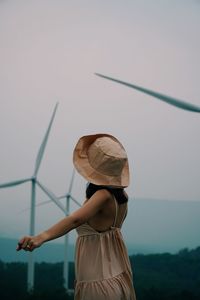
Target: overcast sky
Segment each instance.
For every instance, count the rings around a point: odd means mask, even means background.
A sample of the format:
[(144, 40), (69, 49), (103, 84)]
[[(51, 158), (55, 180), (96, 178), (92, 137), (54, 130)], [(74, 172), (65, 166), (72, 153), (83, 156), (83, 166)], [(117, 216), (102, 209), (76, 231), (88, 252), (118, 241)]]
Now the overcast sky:
[[(128, 189), (130, 197), (139, 198), (150, 198), (176, 200), (200, 200), (200, 114), (183, 111), (151, 97), (95, 76), (93, 72), (98, 72), (185, 100), (200, 106), (200, 87), (199, 83), (200, 73), (200, 0), (173, 0), (169, 1), (143, 0), (110, 1), (24, 0), (0, 0), (0, 135), (1, 140), (0, 155), (0, 183), (32, 176), (35, 158), (57, 100), (59, 105), (55, 119), (38, 176), (55, 194), (60, 195), (67, 191), (72, 171), (72, 151), (79, 137), (85, 134), (104, 132), (115, 135), (124, 145), (128, 153), (131, 173), (131, 183)], [(30, 206), (30, 183), (0, 191), (0, 235), (5, 236), (20, 236), (28, 232), (29, 212), (20, 212)], [(43, 229), (58, 220), (64, 214), (53, 204), (37, 209), (37, 218), (36, 231)], [(73, 190), (74, 196), (82, 202), (84, 193), (85, 181), (76, 175)], [(41, 192), (37, 191), (37, 203), (48, 199)]]

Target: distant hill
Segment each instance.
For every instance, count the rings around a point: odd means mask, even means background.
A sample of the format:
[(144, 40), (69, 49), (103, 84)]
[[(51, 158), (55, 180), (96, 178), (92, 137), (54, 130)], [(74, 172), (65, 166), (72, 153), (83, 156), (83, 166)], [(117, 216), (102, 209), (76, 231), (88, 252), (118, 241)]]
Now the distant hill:
[(128, 244), (129, 254), (144, 253), (144, 254), (153, 253), (164, 253), (162, 252), (176, 253), (181, 249), (186, 247), (192, 249), (200, 245), (200, 236), (199, 232), (200, 224), (200, 201), (163, 200), (145, 199), (130, 199), (129, 202), (128, 216), (125, 221), (122, 231), (127, 244)]
[[(145, 199), (129, 199), (129, 205), (128, 216), (125, 221), (122, 230), (123, 235), (128, 249), (129, 255), (136, 254), (167, 253), (176, 253), (184, 248), (193, 249), (200, 246), (200, 236), (199, 232), (200, 224), (200, 201), (177, 201)], [(34, 252), (36, 262), (63, 262), (64, 250), (63, 244), (52, 241), (45, 244)], [(17, 242), (17, 239), (0, 238), (0, 260), (7, 262), (17, 261), (22, 262), (27, 260), (27, 252), (16, 252), (15, 250)], [(69, 255), (70, 261), (73, 261), (74, 255), (74, 245), (69, 245)]]
[[(49, 262), (53, 263), (57, 262), (61, 262), (63, 261), (64, 253), (64, 248), (62, 244), (57, 244), (50, 242), (45, 244), (40, 248), (36, 249), (33, 253), (34, 253), (35, 261), (38, 262)], [(16, 251), (17, 239), (0, 238), (0, 260), (4, 261), (5, 262), (26, 262), (27, 260), (28, 253), (24, 251), (20, 251), (18, 252)], [(69, 257), (70, 261), (74, 261), (74, 247), (73, 245), (69, 245)]]
[[(39, 263), (42, 262), (47, 262), (52, 263), (61, 262), (63, 261), (64, 253), (64, 248), (63, 244), (52, 242), (50, 242), (45, 244), (40, 248), (36, 249), (34, 252), (35, 261)], [(5, 262), (26, 262), (27, 260), (28, 253), (24, 251), (18, 251), (20, 252), (15, 251), (18, 240), (16, 239), (4, 238), (0, 238), (0, 260), (4, 261)], [(137, 252), (144, 254), (148, 253), (148, 247), (136, 245), (134, 250), (130, 245), (130, 253), (139, 253)], [(74, 258), (75, 245), (70, 244), (69, 247), (69, 260), (73, 262)]]

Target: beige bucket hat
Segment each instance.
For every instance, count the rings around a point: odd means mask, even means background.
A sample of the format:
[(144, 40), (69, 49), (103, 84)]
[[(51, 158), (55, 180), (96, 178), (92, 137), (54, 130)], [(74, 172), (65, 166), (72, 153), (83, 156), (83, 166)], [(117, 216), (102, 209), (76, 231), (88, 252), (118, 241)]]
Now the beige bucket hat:
[(78, 141), (75, 147), (73, 154), (73, 162), (76, 169), (86, 180), (97, 185), (101, 185), (117, 187), (127, 187), (129, 184), (129, 168), (127, 155), (125, 150), (123, 146), (114, 136), (107, 134), (100, 133), (100, 134), (89, 135), (81, 137)]

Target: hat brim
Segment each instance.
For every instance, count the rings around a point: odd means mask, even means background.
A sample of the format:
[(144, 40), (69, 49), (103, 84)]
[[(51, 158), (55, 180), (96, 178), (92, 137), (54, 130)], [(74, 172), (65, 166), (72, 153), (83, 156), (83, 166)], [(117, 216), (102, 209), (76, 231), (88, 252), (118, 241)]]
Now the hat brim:
[(89, 147), (97, 138), (102, 137), (109, 137), (121, 145), (121, 146), (124, 150), (123, 146), (114, 136), (107, 134), (100, 133), (102, 134), (89, 135), (81, 137), (77, 143), (74, 150), (73, 155), (73, 162), (76, 169), (86, 180), (97, 185), (101, 185), (117, 187), (121, 188), (126, 187), (129, 185), (129, 170), (128, 159), (125, 163), (120, 175), (116, 176), (109, 176), (101, 173), (94, 169), (90, 164), (88, 158), (87, 152)]

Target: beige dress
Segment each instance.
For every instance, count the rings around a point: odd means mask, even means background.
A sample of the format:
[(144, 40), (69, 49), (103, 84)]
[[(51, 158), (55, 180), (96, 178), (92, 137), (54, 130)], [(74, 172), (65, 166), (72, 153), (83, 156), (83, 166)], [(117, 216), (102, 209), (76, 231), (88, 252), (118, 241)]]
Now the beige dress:
[(120, 229), (125, 217), (125, 213), (118, 228), (115, 223), (119, 224), (118, 215), (118, 205), (115, 199), (116, 209), (116, 214), (114, 223), (109, 230), (103, 232), (99, 232), (94, 229), (87, 223), (83, 224), (77, 228), (78, 238), (76, 244), (76, 249), (75, 256), (76, 254), (75, 265), (76, 280), (75, 291), (75, 300), (136, 300), (136, 298), (132, 280), (132, 274), (130, 262)]

